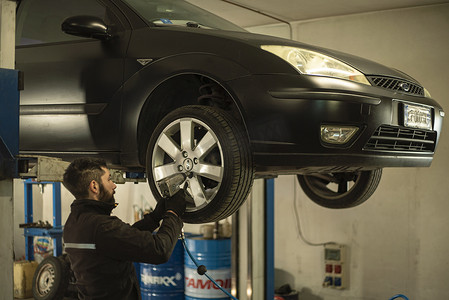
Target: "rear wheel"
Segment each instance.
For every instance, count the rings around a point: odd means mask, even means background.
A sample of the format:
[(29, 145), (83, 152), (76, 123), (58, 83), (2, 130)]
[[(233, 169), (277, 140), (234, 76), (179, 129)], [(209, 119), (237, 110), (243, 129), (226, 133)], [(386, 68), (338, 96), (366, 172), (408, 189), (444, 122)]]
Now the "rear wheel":
[(185, 180), (181, 185), (187, 184), (187, 190), (192, 198), (187, 204), (186, 212), (183, 216), (184, 221), (190, 223), (201, 223), (217, 221), (232, 215), (243, 203), (247, 197), (253, 183), (254, 171), (249, 142), (245, 132), (235, 120), (223, 110), (206, 106), (193, 105), (179, 108), (168, 114), (158, 125), (153, 133), (148, 146), (146, 163), (149, 185), (157, 201), (162, 197), (157, 183), (180, 174), (185, 174)]
[(347, 208), (359, 205), (366, 201), (375, 191), (381, 179), (382, 169), (376, 169), (376, 170), (353, 172), (331, 173), (323, 174), (297, 175), (299, 183), (306, 195), (314, 202), (321, 206), (329, 208)]

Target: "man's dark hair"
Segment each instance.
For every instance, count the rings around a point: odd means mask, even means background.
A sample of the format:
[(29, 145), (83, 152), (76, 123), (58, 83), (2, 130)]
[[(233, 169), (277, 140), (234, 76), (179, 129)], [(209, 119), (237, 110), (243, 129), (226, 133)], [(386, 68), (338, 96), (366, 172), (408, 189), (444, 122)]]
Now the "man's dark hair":
[(75, 160), (69, 165), (64, 174), (63, 179), (63, 185), (73, 194), (76, 199), (80, 199), (87, 198), (89, 194), (88, 189), (91, 181), (93, 180), (97, 181), (100, 185), (102, 184), (101, 177), (105, 172), (102, 168), (106, 168), (106, 162), (102, 159), (84, 158), (80, 158)]

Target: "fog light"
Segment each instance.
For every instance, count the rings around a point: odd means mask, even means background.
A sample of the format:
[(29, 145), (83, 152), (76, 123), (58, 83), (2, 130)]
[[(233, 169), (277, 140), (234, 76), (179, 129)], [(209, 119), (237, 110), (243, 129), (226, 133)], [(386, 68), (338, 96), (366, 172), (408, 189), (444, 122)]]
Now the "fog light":
[(358, 130), (358, 127), (352, 126), (345, 126), (325, 125), (321, 125), (321, 138), (324, 142), (328, 143), (337, 144), (344, 144), (348, 142), (354, 135)]

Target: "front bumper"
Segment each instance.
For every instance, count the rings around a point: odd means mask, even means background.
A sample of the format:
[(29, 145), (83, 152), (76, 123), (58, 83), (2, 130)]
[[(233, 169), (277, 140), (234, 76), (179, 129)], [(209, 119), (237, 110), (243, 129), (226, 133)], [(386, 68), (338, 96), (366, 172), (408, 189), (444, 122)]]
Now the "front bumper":
[[(325, 77), (275, 74), (276, 75), (253, 75), (228, 82), (229, 88), (240, 102), (252, 146), (257, 173), (278, 174), (342, 171), (388, 167), (425, 167), (431, 164), (442, 126), (441, 106), (433, 99), (409, 95), (339, 79)], [(403, 103), (408, 103), (430, 107), (432, 112), (433, 127), (431, 131), (404, 127), (401, 110)], [(358, 133), (345, 145), (332, 145), (324, 143), (320, 136), (320, 128), (322, 124), (358, 126)], [(387, 138), (377, 136), (380, 128), (386, 129)], [(419, 141), (419, 136), (424, 133), (426, 141)], [(420, 147), (416, 143), (426, 144)], [(395, 130), (398, 136), (394, 138)], [(385, 129), (380, 131), (384, 135)], [(399, 145), (394, 140), (399, 140)]]

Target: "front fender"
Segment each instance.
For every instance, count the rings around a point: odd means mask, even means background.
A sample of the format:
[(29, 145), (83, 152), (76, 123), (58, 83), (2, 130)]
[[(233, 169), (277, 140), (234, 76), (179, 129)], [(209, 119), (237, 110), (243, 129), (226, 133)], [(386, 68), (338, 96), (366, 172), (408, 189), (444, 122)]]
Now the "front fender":
[[(155, 60), (145, 66), (140, 65), (137, 61), (137, 58), (128, 58), (126, 62), (127, 73), (134, 69), (133, 74), (128, 78), (123, 87), (124, 90), (122, 104), (121, 143), (121, 164), (128, 166), (141, 166), (138, 159), (139, 151), (138, 131), (139, 123), (142, 119), (142, 112), (146, 102), (151, 100), (157, 89), (169, 80), (184, 75), (199, 75), (207, 77), (215, 81), (220, 84), (226, 89), (225, 82), (250, 75), (249, 71), (233, 61), (212, 54), (204, 53), (189, 53), (166, 57)], [(164, 110), (163, 103), (159, 103), (157, 108), (148, 110), (153, 114), (156, 119), (159, 112)], [(233, 96), (236, 107), (238, 107), (240, 114), (243, 115), (239, 101)], [(231, 95), (234, 93), (228, 90)], [(152, 116), (144, 116), (147, 118)]]

